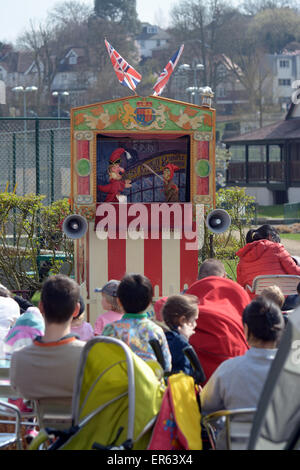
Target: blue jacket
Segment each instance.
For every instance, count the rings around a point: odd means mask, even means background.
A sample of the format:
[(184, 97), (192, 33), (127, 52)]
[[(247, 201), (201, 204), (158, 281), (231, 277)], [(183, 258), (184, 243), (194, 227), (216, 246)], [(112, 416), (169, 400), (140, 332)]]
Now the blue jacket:
[(189, 345), (188, 340), (176, 330), (166, 331), (165, 333), (168, 343), (172, 358), (172, 373), (177, 373), (181, 371), (189, 375), (193, 375), (193, 369), (189, 360), (183, 352), (183, 349)]

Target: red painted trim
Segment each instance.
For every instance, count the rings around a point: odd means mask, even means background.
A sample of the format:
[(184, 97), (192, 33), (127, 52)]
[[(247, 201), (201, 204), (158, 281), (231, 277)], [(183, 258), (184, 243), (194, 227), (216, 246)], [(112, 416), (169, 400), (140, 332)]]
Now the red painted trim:
[[(122, 279), (126, 272), (126, 239), (112, 239), (108, 238), (108, 280), (114, 279), (118, 280)], [(100, 258), (98, 262), (101, 262)]]
[(149, 278), (153, 286), (159, 285), (159, 296), (162, 296), (162, 239), (154, 240), (156, 239), (146, 239), (144, 242), (144, 275)]
[(198, 275), (198, 250), (186, 250), (186, 243), (191, 243), (191, 241), (186, 239), (183, 233), (183, 236), (180, 242), (180, 291), (184, 290), (184, 285), (187, 284), (189, 286), (194, 283), (197, 279)]

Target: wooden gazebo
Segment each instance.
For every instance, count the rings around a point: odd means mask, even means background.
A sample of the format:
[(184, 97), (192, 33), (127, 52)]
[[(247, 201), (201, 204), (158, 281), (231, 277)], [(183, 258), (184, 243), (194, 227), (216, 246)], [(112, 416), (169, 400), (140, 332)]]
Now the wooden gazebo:
[(300, 105), (292, 104), (284, 120), (272, 124), (243, 135), (223, 140), (232, 155), (227, 172), (227, 185), (232, 186), (236, 185), (246, 187), (248, 192), (256, 196), (259, 203), (275, 204), (300, 202)]

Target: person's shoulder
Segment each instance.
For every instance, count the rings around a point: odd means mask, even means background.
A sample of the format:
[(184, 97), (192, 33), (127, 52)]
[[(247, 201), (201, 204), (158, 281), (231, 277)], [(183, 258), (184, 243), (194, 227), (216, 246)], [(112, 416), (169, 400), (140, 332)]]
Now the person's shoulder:
[(238, 356), (227, 359), (220, 364), (216, 370), (218, 375), (221, 376), (225, 375), (229, 373), (234, 373), (234, 370), (238, 369), (241, 365), (242, 366), (245, 361), (245, 355), (241, 355), (243, 356)]
[(188, 345), (188, 342), (186, 338), (178, 332), (173, 330), (171, 330), (166, 332), (165, 332), (168, 342), (172, 342), (179, 345), (179, 344), (186, 345), (184, 346)]

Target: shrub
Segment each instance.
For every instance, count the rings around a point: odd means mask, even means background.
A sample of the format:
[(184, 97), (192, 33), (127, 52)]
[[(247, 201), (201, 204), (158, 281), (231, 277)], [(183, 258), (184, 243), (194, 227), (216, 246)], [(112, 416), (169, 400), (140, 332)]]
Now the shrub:
[(219, 234), (212, 234), (205, 226), (204, 246), (202, 250), (202, 260), (208, 257), (215, 257), (222, 260), (235, 260), (237, 263), (237, 258), (235, 254), (239, 249), (245, 245), (245, 228), (250, 226), (255, 214), (255, 198), (247, 195), (244, 188), (234, 187), (232, 188), (221, 188), (216, 194), (216, 207), (225, 209), (231, 217), (231, 224), (227, 232)]
[[(71, 274), (73, 267), (73, 242), (65, 237), (61, 229), (63, 220), (70, 212), (69, 204), (67, 200), (58, 201), (47, 207), (43, 205), (44, 196), (31, 195), (19, 196), (13, 193), (0, 193), (0, 272), (1, 282), (12, 290), (33, 292), (40, 289), (44, 277), (50, 273), (56, 274), (61, 271), (63, 263), (67, 275)], [(47, 263), (40, 263), (40, 255), (48, 255)], [(65, 257), (65, 262), (58, 258), (62, 253)]]

